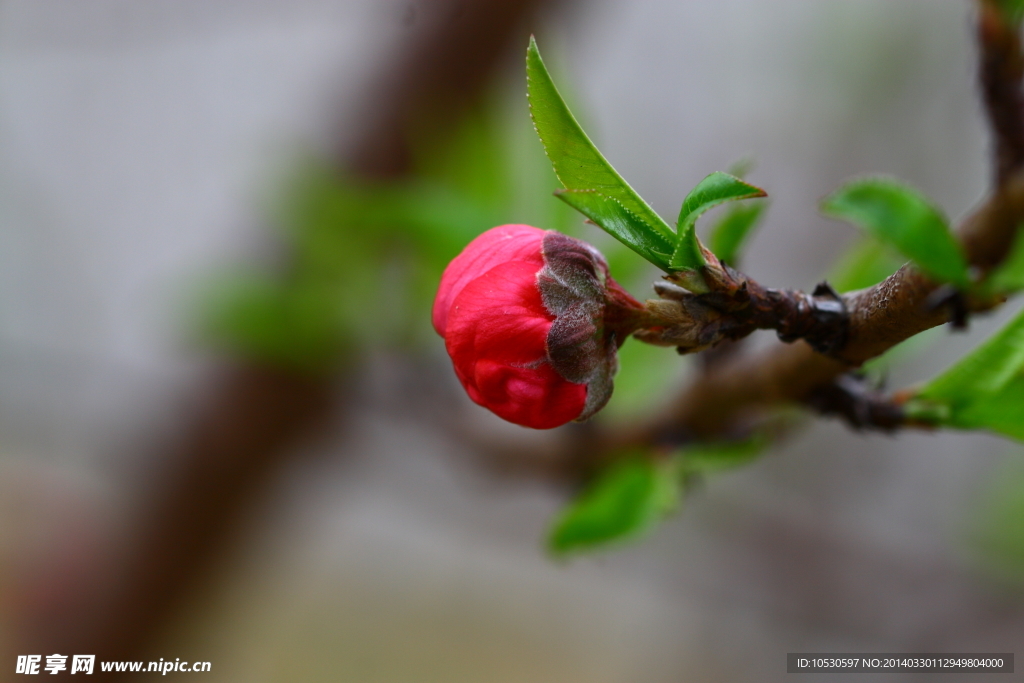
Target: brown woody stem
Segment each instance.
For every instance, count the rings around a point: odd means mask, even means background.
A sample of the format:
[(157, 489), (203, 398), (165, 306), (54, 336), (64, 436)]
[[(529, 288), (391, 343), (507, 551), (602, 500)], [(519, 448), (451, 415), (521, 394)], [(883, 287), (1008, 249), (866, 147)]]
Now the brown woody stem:
[(809, 394), (805, 401), (807, 405), (822, 415), (839, 417), (858, 430), (872, 429), (889, 433), (907, 425), (907, 419), (901, 403), (884, 394), (868, 384), (863, 375), (851, 373), (839, 376), (835, 381), (817, 388)]
[[(646, 443), (666, 429), (684, 430), (701, 438), (722, 434), (753, 411), (781, 404), (804, 402), (848, 372), (912, 336), (950, 320), (950, 309), (929, 305), (929, 299), (940, 286), (909, 264), (876, 286), (842, 296), (849, 315), (846, 342), (827, 357), (803, 342), (772, 348), (760, 353), (734, 356), (702, 373), (661, 415), (629, 432), (602, 439), (610, 450), (622, 444)], [(978, 36), (980, 49), (979, 80), (995, 147), (993, 162), (998, 185), (990, 198), (962, 222), (956, 233), (969, 263), (984, 274), (999, 264), (1010, 250), (1024, 217), (1024, 122), (1022, 115), (1021, 78), (1023, 61), (1018, 33), (992, 0), (979, 0)], [(1000, 305), (1000, 300), (966, 302), (970, 311), (986, 310)]]
[(759, 329), (775, 329), (782, 340), (788, 343), (802, 338), (822, 353), (830, 353), (844, 346), (848, 324), (848, 314), (842, 299), (827, 283), (820, 283), (811, 295), (797, 290), (778, 290), (764, 287), (751, 278), (721, 263), (711, 253), (701, 275), (709, 291), (696, 294), (675, 284), (673, 275), (666, 277), (667, 283), (656, 283), (655, 290), (662, 299), (647, 301), (647, 307), (652, 323), (636, 334), (639, 340), (652, 344), (676, 346), (680, 353), (689, 353), (712, 348), (725, 341), (736, 341)]

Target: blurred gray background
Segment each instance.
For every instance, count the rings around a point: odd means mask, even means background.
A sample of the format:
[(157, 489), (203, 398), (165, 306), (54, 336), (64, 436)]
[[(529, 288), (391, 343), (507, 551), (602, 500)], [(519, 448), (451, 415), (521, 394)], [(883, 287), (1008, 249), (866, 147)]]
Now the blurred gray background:
[[(542, 482), (502, 478), (473, 465), (474, 450), (453, 438), (415, 398), (433, 381), (458, 396), (440, 338), (424, 353), (370, 352), (352, 382), (353, 399), (335, 431), (286, 467), (213, 580), (191, 598), (165, 630), (159, 656), (213, 662), (209, 681), (507, 681), (556, 682), (769, 681), (785, 679), (785, 652), (1013, 651), (1024, 637), (1024, 603), (987, 574), (972, 542), (976, 517), (994, 483), (1019, 464), (1020, 448), (1007, 441), (978, 434), (856, 434), (836, 422), (814, 421), (748, 468), (712, 479), (690, 495), (682, 511), (645, 542), (563, 564), (546, 557), (542, 544), (547, 522), (566, 500), (566, 491)], [(169, 432), (193, 409), (215, 358), (194, 341), (187, 312), (197, 281), (227, 264), (258, 258), (274, 248), (263, 218), (296, 156), (357, 130), (360, 98), (429, 6), (403, 1), (3, 0), (0, 13), (0, 594), (10, 606), (57, 606), (103, 568), (107, 551), (165, 465), (135, 443)], [(601, 0), (552, 7), (540, 33), (547, 61), (572, 92), (596, 141), (626, 179), (663, 215), (674, 216), (686, 191), (707, 174), (749, 156), (757, 161), (750, 178), (773, 197), (768, 219), (750, 246), (746, 271), (771, 286), (811, 288), (856, 236), (854, 228), (819, 217), (816, 203), (848, 176), (874, 171), (900, 176), (933, 197), (955, 220), (983, 198), (988, 184), (987, 141), (975, 92), (970, 3), (950, 0), (798, 0), (697, 2)], [(895, 388), (934, 376), (1014, 311), (973, 322), (969, 335), (939, 332), (924, 350), (894, 365), (889, 380)], [(549, 438), (508, 427), (460, 396), (455, 405), (491, 437), (530, 447)], [(511, 118), (527, 119), (518, 56), (501, 85)], [(912, 678), (877, 675), (878, 683)], [(666, 364), (685, 363), (666, 350)]]

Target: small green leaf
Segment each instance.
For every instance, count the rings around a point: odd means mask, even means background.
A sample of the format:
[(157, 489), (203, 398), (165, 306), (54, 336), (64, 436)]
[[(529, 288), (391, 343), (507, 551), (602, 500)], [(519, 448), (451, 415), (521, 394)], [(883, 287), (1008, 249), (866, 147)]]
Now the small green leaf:
[(552, 552), (560, 554), (589, 550), (611, 543), (639, 537), (650, 531), (659, 520), (677, 507), (680, 495), (677, 472), (673, 461), (654, 462), (649, 459), (639, 457), (620, 461), (609, 468), (581, 495), (560, 513), (549, 534), (549, 546)]
[(971, 287), (966, 259), (949, 230), (946, 219), (928, 200), (917, 191), (895, 180), (886, 178), (867, 178), (851, 181), (823, 201), (822, 209), (825, 214), (854, 223), (880, 240), (893, 246), (931, 277), (941, 282), (949, 282), (965, 290)]
[(756, 459), (767, 446), (769, 442), (766, 437), (759, 435), (743, 441), (736, 442), (702, 443), (694, 444), (683, 448), (677, 454), (682, 472), (686, 474), (703, 474), (744, 465)]
[(767, 196), (764, 190), (748, 184), (736, 177), (722, 172), (714, 172), (705, 178), (688, 194), (683, 203), (677, 223), (678, 241), (671, 263), (672, 268), (677, 270), (694, 269), (701, 267), (705, 262), (695, 230), (697, 219), (707, 211), (727, 201)]
[(907, 405), (908, 412), (914, 417), (946, 426), (964, 429), (988, 429), (1024, 441), (1024, 310), (1004, 327), (946, 371), (923, 387)]
[(709, 246), (712, 252), (722, 261), (732, 266), (738, 266), (742, 250), (746, 240), (758, 223), (768, 205), (763, 201), (753, 201), (734, 206), (713, 226), (709, 238)]
[(1024, 368), (1024, 310), (998, 331), (941, 375), (930, 382), (917, 393), (921, 397), (955, 404), (976, 395), (987, 395), (998, 391)]
[(644, 224), (620, 202), (595, 190), (557, 190), (556, 196), (616, 237), (624, 244), (662, 269), (668, 270), (669, 262), (673, 249), (673, 244), (659, 234), (646, 230)]
[[(624, 212), (606, 206), (600, 211), (593, 211), (596, 218), (588, 215), (595, 223), (654, 263), (661, 260), (656, 254), (638, 250), (645, 244), (653, 244), (660, 240), (674, 246), (676, 237), (668, 225), (622, 178), (596, 148), (576, 120), (556, 88), (538, 50), (535, 40), (531, 37), (527, 53), (528, 96), (534, 125), (559, 180), (567, 190), (593, 191), (620, 204)], [(595, 204), (608, 203), (592, 199), (581, 203), (594, 208)], [(639, 233), (644, 233), (644, 239), (637, 238)]]
[(1024, 442), (1024, 378), (1018, 373), (999, 391), (953, 411), (949, 426), (961, 429), (986, 430)]

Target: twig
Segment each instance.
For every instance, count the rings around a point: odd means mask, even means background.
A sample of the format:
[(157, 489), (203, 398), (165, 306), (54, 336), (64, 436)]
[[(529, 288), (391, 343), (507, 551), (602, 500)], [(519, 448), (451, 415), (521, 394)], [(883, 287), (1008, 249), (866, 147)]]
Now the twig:
[(899, 403), (868, 384), (866, 378), (860, 374), (848, 373), (839, 377), (831, 383), (818, 388), (811, 392), (804, 402), (823, 416), (837, 416), (857, 430), (876, 430), (888, 433), (893, 432), (907, 424), (903, 408)]
[[(939, 286), (910, 265), (906, 265), (879, 285), (843, 296), (849, 315), (848, 339), (842, 349), (830, 356), (821, 355), (804, 342), (770, 348), (764, 352), (740, 356), (712, 367), (696, 379), (660, 417), (608, 443), (644, 443), (669, 425), (684, 428), (700, 437), (720, 434), (752, 411), (774, 405), (798, 403), (805, 400), (813, 391), (916, 334), (947, 322), (950, 314), (945, 310), (928, 307), (928, 298)], [(970, 263), (983, 271), (994, 267), (1007, 252), (1020, 221), (1024, 220), (1024, 175), (1018, 175), (1007, 182), (1002, 189), (962, 224), (957, 233)], [(999, 304), (998, 300), (971, 302), (972, 310), (985, 310)]]
[[(818, 353), (802, 341), (774, 347), (762, 352), (733, 356), (708, 367), (662, 413), (643, 425), (600, 434), (586, 447), (596, 449), (594, 457), (600, 459), (621, 448), (654, 442), (662, 432), (683, 432), (700, 439), (729, 433), (739, 423), (766, 407), (804, 402), (814, 391), (914, 335), (948, 321), (948, 311), (928, 306), (928, 299), (940, 286), (908, 264), (880, 284), (842, 297), (850, 314), (846, 345), (829, 357)], [(982, 270), (992, 269), (1007, 252), (1019, 222), (1024, 219), (1024, 174), (1009, 180), (1002, 189), (961, 225), (957, 233), (970, 263)], [(999, 303), (995, 301), (969, 301), (974, 310), (983, 310)]]
[(724, 342), (737, 341), (760, 329), (775, 329), (780, 339), (787, 342), (803, 339), (821, 353), (831, 353), (845, 345), (848, 326), (848, 312), (842, 299), (827, 282), (820, 283), (810, 295), (798, 290), (778, 290), (764, 287), (753, 279), (723, 264), (708, 251), (708, 262), (700, 271), (710, 291), (702, 293), (694, 293), (673, 283), (671, 275), (665, 278), (670, 281), (655, 283), (654, 288), (660, 299), (647, 301), (645, 308), (649, 318), (647, 327), (634, 335), (643, 342), (660, 345), (676, 346), (680, 353), (690, 353), (712, 349)]
[[(848, 336), (844, 347), (825, 357), (803, 342), (772, 348), (762, 353), (737, 356), (707, 368), (660, 416), (623, 434), (603, 435), (596, 443), (607, 444), (603, 450), (650, 442), (666, 429), (684, 430), (699, 437), (719, 436), (750, 413), (771, 406), (803, 402), (837, 378), (918, 333), (949, 321), (950, 310), (929, 305), (929, 299), (940, 286), (908, 264), (878, 285), (842, 297), (849, 314)], [(1017, 171), (1024, 162), (1024, 127), (1021, 92), (1022, 57), (1019, 37), (991, 0), (980, 0), (978, 26), (981, 55), (979, 78), (994, 140), (997, 185), (992, 197), (962, 223), (956, 233), (969, 262), (982, 276), (1001, 262), (1011, 248), (1024, 217), (1024, 174)], [(980, 311), (998, 306), (1002, 301), (966, 301), (969, 310)]]

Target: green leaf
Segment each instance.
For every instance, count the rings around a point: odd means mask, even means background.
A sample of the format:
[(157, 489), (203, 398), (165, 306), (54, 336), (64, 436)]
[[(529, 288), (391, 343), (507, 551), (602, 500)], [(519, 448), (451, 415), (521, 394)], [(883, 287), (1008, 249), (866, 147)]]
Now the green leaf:
[(917, 393), (921, 397), (956, 404), (977, 395), (991, 394), (1000, 390), (1024, 367), (1024, 310), (995, 334), (972, 351), (941, 375), (934, 379)]
[(728, 201), (766, 196), (764, 190), (748, 184), (736, 177), (722, 172), (714, 172), (705, 178), (688, 194), (683, 203), (677, 223), (678, 243), (671, 261), (672, 268), (679, 270), (700, 268), (705, 262), (695, 230), (697, 219), (707, 211)]
[(556, 196), (616, 237), (624, 244), (662, 269), (668, 270), (673, 247), (672, 243), (660, 235), (644, 229), (643, 223), (620, 202), (595, 190), (566, 190), (556, 190)]
[(1024, 441), (1024, 310), (1004, 327), (946, 371), (923, 387), (906, 406), (909, 414), (914, 417), (946, 426), (964, 429), (985, 429)]
[(650, 531), (659, 520), (677, 507), (680, 493), (677, 472), (673, 461), (654, 462), (646, 458), (637, 457), (617, 462), (599, 476), (588, 489), (567, 507), (556, 519), (549, 536), (549, 546), (552, 552), (563, 555), (568, 553), (589, 550), (614, 542), (640, 537)]
[(741, 442), (717, 442), (692, 444), (677, 451), (671, 458), (654, 461), (638, 453), (633, 457), (620, 460), (603, 472), (587, 490), (561, 512), (552, 527), (548, 541), (551, 552), (562, 555), (574, 552), (591, 550), (617, 542), (639, 538), (650, 532), (657, 523), (679, 506), (682, 480), (689, 475), (706, 474), (745, 465), (757, 458), (770, 441), (767, 437), (760, 434)]
[(746, 240), (758, 223), (768, 205), (762, 201), (755, 201), (737, 205), (731, 208), (712, 228), (709, 238), (709, 246), (712, 252), (722, 261), (732, 266), (738, 266), (742, 250)]
[(928, 200), (917, 191), (893, 179), (883, 178), (867, 178), (851, 181), (823, 201), (822, 210), (828, 215), (854, 223), (880, 240), (895, 247), (904, 256), (914, 261), (921, 270), (940, 282), (950, 282), (965, 290), (971, 287), (966, 259), (948, 228), (946, 219)]
[[(603, 200), (588, 198), (580, 202), (590, 207), (595, 217), (588, 215), (595, 223), (654, 263), (663, 259), (653, 252), (638, 251), (660, 240), (674, 246), (676, 237), (669, 226), (622, 178), (602, 155), (588, 137), (571, 112), (556, 88), (538, 50), (535, 40), (531, 37), (527, 53), (528, 96), (534, 125), (559, 180), (567, 190), (587, 190), (618, 203), (625, 211), (619, 211)], [(601, 205), (603, 210), (596, 210), (596, 205)], [(572, 198), (563, 196), (567, 202)]]
[(1018, 374), (999, 391), (953, 411), (947, 426), (963, 429), (991, 431), (1024, 442), (1024, 379)]

